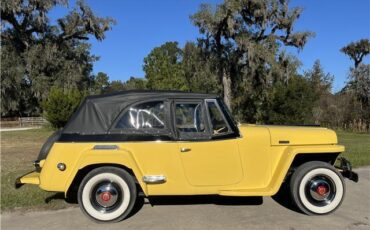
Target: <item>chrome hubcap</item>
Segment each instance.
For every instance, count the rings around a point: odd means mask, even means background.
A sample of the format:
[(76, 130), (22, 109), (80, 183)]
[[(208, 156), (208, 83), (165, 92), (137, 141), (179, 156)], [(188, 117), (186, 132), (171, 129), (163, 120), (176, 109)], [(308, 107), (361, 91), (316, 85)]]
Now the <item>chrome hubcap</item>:
[(309, 201), (313, 204), (317, 206), (325, 206), (331, 203), (333, 200), (335, 196), (336, 192), (336, 190), (334, 182), (330, 178), (325, 175), (319, 175), (314, 177), (309, 181), (307, 182), (306, 187), (306, 195)]
[(91, 193), (90, 199), (92, 204), (93, 204), (94, 208), (102, 212), (110, 212), (115, 210), (123, 200), (122, 192), (120, 188), (116, 183), (109, 181), (99, 182), (96, 186), (95, 185)]

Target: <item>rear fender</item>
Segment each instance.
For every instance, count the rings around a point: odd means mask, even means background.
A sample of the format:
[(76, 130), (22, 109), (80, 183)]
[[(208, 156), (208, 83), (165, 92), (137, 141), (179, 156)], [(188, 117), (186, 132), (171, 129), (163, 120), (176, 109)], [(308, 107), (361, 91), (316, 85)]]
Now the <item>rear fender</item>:
[(110, 150), (98, 149), (92, 149), (86, 151), (82, 153), (80, 158), (74, 168), (66, 182), (64, 190), (66, 194), (71, 185), (79, 170), (91, 165), (106, 164), (110, 164), (121, 165), (128, 168), (132, 170), (137, 180), (141, 187), (144, 194), (147, 194), (147, 188), (145, 183), (141, 179), (143, 175), (142, 171), (136, 162), (131, 152), (125, 149)]

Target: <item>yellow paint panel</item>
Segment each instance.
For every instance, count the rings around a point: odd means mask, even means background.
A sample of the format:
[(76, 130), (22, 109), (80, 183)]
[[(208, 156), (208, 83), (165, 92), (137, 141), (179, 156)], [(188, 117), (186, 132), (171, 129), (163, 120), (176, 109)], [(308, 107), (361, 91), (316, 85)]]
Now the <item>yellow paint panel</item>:
[[(326, 128), (316, 127), (291, 127), (285, 126), (287, 127), (281, 126), (283, 127), (275, 126), (267, 126), (271, 134), (271, 145), (312, 145), (333, 144), (337, 144), (337, 138), (336, 133), (332, 130)], [(285, 141), (289, 141), (289, 144), (284, 144)], [(280, 143), (281, 140), (284, 143)]]
[[(194, 186), (222, 186), (235, 184), (242, 180), (243, 176), (243, 172), (237, 141), (235, 138), (230, 140), (207, 141), (191, 142), (179, 142), (177, 151), (180, 155), (185, 174), (190, 184)], [(186, 149), (186, 151), (181, 152), (181, 149)]]

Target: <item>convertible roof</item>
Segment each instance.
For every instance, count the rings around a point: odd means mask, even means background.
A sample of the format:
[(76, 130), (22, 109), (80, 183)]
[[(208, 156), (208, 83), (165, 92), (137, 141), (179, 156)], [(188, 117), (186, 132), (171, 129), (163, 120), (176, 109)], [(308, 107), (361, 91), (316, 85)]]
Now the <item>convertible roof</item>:
[(217, 98), (217, 95), (198, 93), (191, 93), (179, 91), (165, 91), (131, 90), (108, 94), (90, 96), (86, 97), (77, 110), (72, 116), (61, 133), (68, 134), (80, 134), (84, 135), (99, 134), (104, 134), (108, 133), (110, 127), (122, 110), (123, 110), (130, 105), (141, 101), (152, 100), (162, 100), (171, 98), (190, 99), (194, 99)]

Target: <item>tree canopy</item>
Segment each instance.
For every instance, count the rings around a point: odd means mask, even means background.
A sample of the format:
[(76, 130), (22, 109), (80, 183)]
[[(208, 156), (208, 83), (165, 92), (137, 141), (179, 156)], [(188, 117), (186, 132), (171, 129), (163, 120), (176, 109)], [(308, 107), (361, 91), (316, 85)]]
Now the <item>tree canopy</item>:
[(181, 63), (182, 59), (182, 50), (178, 46), (178, 42), (167, 42), (159, 47), (153, 49), (148, 56), (144, 58), (144, 63), (143, 68), (146, 74), (148, 82), (147, 86), (151, 89), (171, 90), (188, 90), (183, 75)]
[(352, 42), (344, 47), (340, 50), (342, 52), (348, 56), (354, 61), (354, 67), (357, 68), (362, 61), (364, 57), (365, 57), (370, 54), (370, 43), (369, 39), (361, 39), (361, 40), (354, 42)]
[[(311, 32), (297, 32), (293, 31), (294, 25), (301, 13), (301, 8), (289, 8), (288, 1), (282, 0), (269, 0), (265, 1), (255, 0), (225, 0), (222, 4), (218, 5), (214, 8), (212, 5), (206, 4), (201, 5), (199, 11), (190, 17), (196, 27), (198, 27), (200, 33), (204, 35), (198, 39), (200, 45), (210, 53), (216, 61), (217, 70), (219, 77), (219, 81), (222, 85), (222, 91), (225, 103), (231, 108), (232, 93), (232, 89), (235, 79), (235, 71), (243, 72), (244, 76), (248, 76), (254, 88), (259, 88), (263, 91), (269, 79), (267, 79), (270, 68), (274, 63), (282, 46), (291, 46), (302, 49), (311, 35)], [(257, 100), (263, 101), (265, 96), (263, 92), (257, 92), (262, 97)]]
[(91, 38), (103, 41), (105, 32), (110, 29), (114, 22), (114, 19), (97, 17), (83, 1), (77, 1), (75, 6), (68, 14), (52, 23), (48, 15), (51, 9), (57, 6), (67, 6), (68, 0), (3, 0), (1, 4), (1, 17), (2, 23), (1, 34), (2, 60), (4, 60), (1, 70), (1, 80), (2, 86), (1, 95), (3, 99), (1, 105), (2, 115), (29, 115), (36, 114), (41, 112), (40, 104), (45, 101), (49, 93), (49, 89), (55, 85), (66, 91), (73, 89), (84, 90), (88, 88), (93, 64), (99, 58), (90, 53), (90, 44), (86, 42)]

